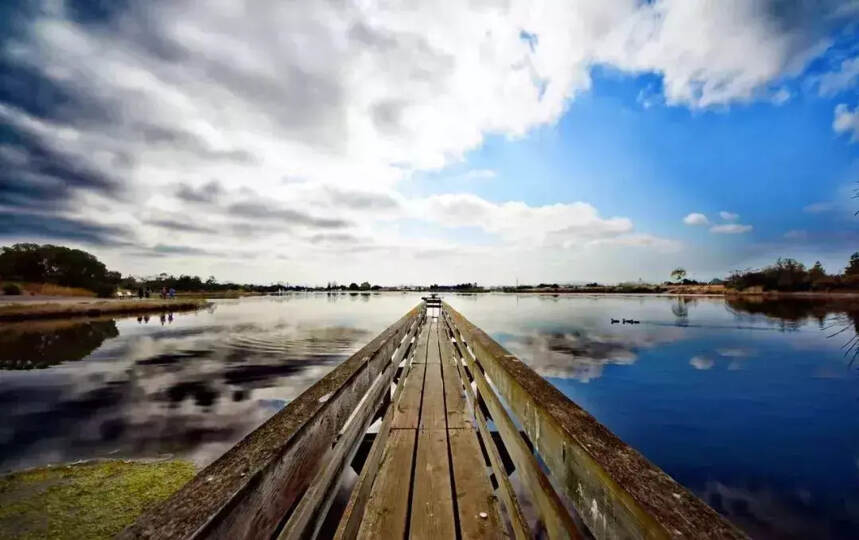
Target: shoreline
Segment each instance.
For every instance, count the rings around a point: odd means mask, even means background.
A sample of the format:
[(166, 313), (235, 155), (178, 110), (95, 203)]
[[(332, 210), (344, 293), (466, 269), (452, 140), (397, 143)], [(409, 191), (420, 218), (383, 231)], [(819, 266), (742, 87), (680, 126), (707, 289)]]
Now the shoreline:
[(96, 317), (104, 315), (115, 315), (145, 313), (164, 311), (190, 311), (208, 307), (211, 303), (204, 299), (164, 300), (159, 299), (151, 300), (111, 300), (83, 301), (50, 299), (26, 301), (14, 301), (4, 302), (0, 298), (0, 322), (13, 322), (35, 320), (78, 317)]

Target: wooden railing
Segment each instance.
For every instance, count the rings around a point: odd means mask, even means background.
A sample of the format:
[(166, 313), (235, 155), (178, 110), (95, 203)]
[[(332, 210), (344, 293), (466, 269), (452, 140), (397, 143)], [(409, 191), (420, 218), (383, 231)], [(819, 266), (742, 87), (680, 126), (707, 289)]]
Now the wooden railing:
[(341, 473), (350, 461), (375, 415), (390, 396), (390, 386), (399, 364), (409, 349), (414, 335), (425, 316), (425, 307), (420, 304), (315, 384), (199, 474), (166, 501), (121, 533), (119, 538), (221, 538), (225, 539), (270, 538), (280, 531), (283, 537), (312, 537), (318, 531), (334, 496)]
[[(449, 336), (461, 359), (460, 366), (471, 385), (466, 391), (473, 405), (477, 427), (488, 451), (493, 471), (516, 538), (531, 537), (534, 533), (526, 521), (499, 455), (499, 449), (486, 441), (499, 440), (523, 480), (538, 515), (538, 526), (545, 528), (552, 539), (576, 536), (572, 523), (579, 519), (597, 539), (632, 538), (745, 538), (744, 534), (702, 501), (625, 443), (549, 383), (452, 308), (445, 302), (441, 313)], [(493, 438), (489, 432), (490, 418), (501, 437)]]

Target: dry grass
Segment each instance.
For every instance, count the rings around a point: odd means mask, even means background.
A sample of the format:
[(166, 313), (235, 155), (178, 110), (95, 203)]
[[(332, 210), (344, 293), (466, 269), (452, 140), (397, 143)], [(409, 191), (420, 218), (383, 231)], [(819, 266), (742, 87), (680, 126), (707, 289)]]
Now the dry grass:
[[(49, 283), (13, 282), (9, 282), (19, 286), (23, 295), (57, 296), (76, 297), (95, 297), (96, 293), (87, 289), (80, 288), (66, 287)], [(5, 281), (2, 285), (6, 285)]]
[(18, 321), (38, 319), (58, 318), (78, 316), (96, 316), (108, 314), (138, 313), (149, 312), (190, 310), (197, 309), (207, 306), (208, 302), (196, 299), (182, 300), (138, 300), (113, 300), (70, 302), (55, 302), (33, 303), (25, 302), (0, 305), (0, 321)]
[(666, 286), (668, 294), (699, 294), (722, 295), (726, 293), (726, 287), (722, 284), (717, 285), (705, 284), (700, 284), (696, 285), (670, 285)]

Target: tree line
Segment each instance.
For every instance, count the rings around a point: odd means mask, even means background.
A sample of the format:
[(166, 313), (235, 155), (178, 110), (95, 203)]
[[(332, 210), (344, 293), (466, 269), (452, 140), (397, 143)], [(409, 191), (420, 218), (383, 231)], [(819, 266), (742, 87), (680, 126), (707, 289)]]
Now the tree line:
[(855, 289), (859, 289), (859, 252), (854, 252), (850, 258), (843, 272), (838, 274), (827, 274), (821, 263), (817, 261), (811, 268), (807, 268), (803, 263), (791, 258), (780, 258), (773, 264), (760, 269), (756, 269), (741, 271), (734, 271), (725, 282), (727, 288), (741, 290), (752, 288), (759, 288), (763, 290), (784, 291), (827, 291)]
[(119, 272), (110, 270), (93, 255), (82, 250), (48, 244), (21, 243), (0, 248), (0, 281), (17, 282), (50, 283), (67, 287), (83, 288), (94, 292), (101, 297), (113, 296), (118, 288), (135, 291), (139, 288), (148, 288), (155, 291), (164, 288), (190, 292), (206, 291), (210, 292), (239, 290), (257, 292), (273, 292), (280, 289), (303, 290), (303, 287), (284, 287), (277, 285), (240, 284), (231, 282), (219, 282), (211, 275), (205, 281), (198, 276), (182, 275), (176, 276), (165, 273), (145, 278), (124, 276)]

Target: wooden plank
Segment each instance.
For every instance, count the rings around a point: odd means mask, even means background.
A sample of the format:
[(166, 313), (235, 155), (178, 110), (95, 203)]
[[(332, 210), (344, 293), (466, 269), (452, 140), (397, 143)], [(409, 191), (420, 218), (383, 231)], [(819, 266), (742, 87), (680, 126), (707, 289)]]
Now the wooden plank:
[(500, 538), (507, 535), (499, 510), (497, 498), (494, 493), (474, 429), (468, 429), (453, 429), (448, 431), (455, 490), (461, 535), (462, 539)]
[(417, 320), (402, 339), (391, 362), (373, 384), (338, 435), (336, 443), (326, 460), (326, 464), (313, 480), (279, 535), (280, 540), (304, 538), (315, 535), (321, 525), (337, 491), (337, 480), (353, 458), (363, 435), (373, 420), (375, 414), (390, 391), (390, 386), (396, 368), (405, 355), (411, 339), (417, 328)]
[[(456, 538), (455, 527), (447, 443), (447, 430), (419, 430), (418, 435), (418, 443), (415, 467), (413, 494), (409, 534), (409, 538), (438, 540)], [(386, 538), (399, 538), (399, 535), (390, 535)]]
[(426, 363), (431, 364), (439, 364), (440, 360), (438, 336), (438, 326), (437, 319), (432, 319), (429, 325), (428, 344), (426, 360)]
[(424, 381), (424, 377), (426, 364), (413, 364), (405, 378), (403, 392), (399, 400), (394, 403), (394, 415), (391, 427), (395, 429), (414, 429), (418, 428), (420, 419), (420, 411)]
[(467, 404), (463, 381), (460, 375), (458, 367), (458, 358), (454, 352), (454, 348), (450, 340), (446, 324), (439, 324), (439, 337), (442, 371), (444, 387), (446, 414), (448, 429), (466, 428), (473, 429), (473, 425), (467, 410)]
[(429, 318), (427, 318), (419, 334), (415, 354), (412, 361), (417, 364), (422, 364), (426, 363), (428, 346), (428, 341), (432, 326), (433, 321)]
[(679, 536), (694, 538), (746, 538), (744, 534), (702, 501), (625, 443), (572, 401), (448, 305), (444, 304), (443, 310), (456, 330), (457, 338), (464, 335), (500, 394), (517, 418), (560, 489), (579, 511), (579, 515), (596, 538), (667, 538)]
[(431, 429), (442, 430), (446, 429), (446, 414), (444, 398), (444, 387), (442, 378), (441, 365), (438, 363), (428, 363), (426, 365), (420, 421), (420, 429)]
[[(357, 537), (358, 532), (377, 472), (381, 464), (393, 419), (395, 407), (390, 406), (384, 415), (373, 445), (353, 489), (334, 536), (334, 540), (353, 539)], [(414, 355), (411, 350), (403, 367), (403, 374), (397, 384), (391, 402), (397, 404), (402, 394), (405, 386), (404, 382), (411, 368), (411, 359)], [(422, 321), (422, 316), (418, 322), (418, 327)]]
[[(480, 436), (489, 457), (491, 466), (499, 486), (499, 493), (506, 509), (512, 532), (515, 540), (524, 540), (531, 537), (529, 526), (517, 499), (513, 487), (507, 474), (502, 460), (493, 440), (485, 417), (477, 404), (477, 398), (470, 384), (465, 384), (466, 395), (471, 403)], [(465, 349), (465, 345), (458, 341), (454, 346), (454, 354), (461, 358), (464, 354), (468, 354)], [(457, 361), (458, 371), (463, 382), (468, 380), (461, 362)], [(452, 322), (448, 320), (447, 323), (452, 332), (458, 340), (462, 337), (454, 332)]]
[(399, 429), (390, 431), (385, 449), (381, 466), (373, 484), (357, 537), (360, 539), (403, 538), (407, 527), (410, 483), (408, 480), (412, 469), (416, 431), (412, 429)]

